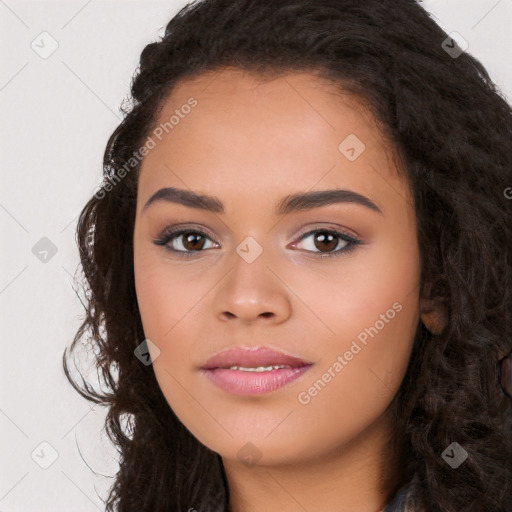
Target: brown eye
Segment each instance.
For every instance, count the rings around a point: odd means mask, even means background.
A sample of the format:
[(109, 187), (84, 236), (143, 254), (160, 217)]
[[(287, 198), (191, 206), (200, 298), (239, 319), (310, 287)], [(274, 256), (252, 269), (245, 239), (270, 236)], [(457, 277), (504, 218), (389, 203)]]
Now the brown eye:
[(320, 257), (336, 256), (350, 252), (358, 245), (362, 243), (362, 241), (344, 233), (332, 230), (324, 229), (316, 229), (308, 232), (301, 237), (299, 241), (292, 244), (293, 247), (303, 249)]
[(185, 229), (180, 229), (168, 232), (158, 239), (154, 240), (154, 244), (163, 246), (173, 253), (185, 256), (195, 253), (202, 252), (217, 245), (207, 234), (197, 230)]
[(331, 233), (325, 232), (317, 232), (314, 238), (315, 247), (322, 251), (324, 250), (329, 252), (335, 249), (338, 244), (338, 238)]
[(198, 233), (193, 232), (183, 235), (183, 245), (186, 250), (194, 251), (195, 250), (201, 250), (205, 243), (205, 237)]

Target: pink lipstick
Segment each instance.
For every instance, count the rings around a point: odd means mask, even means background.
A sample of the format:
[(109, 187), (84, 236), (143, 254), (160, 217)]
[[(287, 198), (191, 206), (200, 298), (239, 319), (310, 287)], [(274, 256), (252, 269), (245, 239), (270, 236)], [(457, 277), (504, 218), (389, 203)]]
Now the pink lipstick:
[(200, 369), (215, 385), (227, 392), (240, 395), (258, 395), (270, 392), (280, 388), (302, 376), (313, 364), (290, 355), (263, 347), (249, 348), (232, 349), (221, 352), (211, 357)]

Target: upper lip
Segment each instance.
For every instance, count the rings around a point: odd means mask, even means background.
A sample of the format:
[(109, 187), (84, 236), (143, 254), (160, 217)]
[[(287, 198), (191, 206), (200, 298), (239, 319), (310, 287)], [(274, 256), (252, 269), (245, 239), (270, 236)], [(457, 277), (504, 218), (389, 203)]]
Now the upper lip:
[(211, 356), (201, 368), (205, 370), (211, 370), (219, 368), (229, 368), (233, 366), (252, 367), (283, 365), (294, 367), (300, 367), (313, 364), (297, 357), (285, 354), (286, 353), (263, 347), (240, 347), (226, 350)]

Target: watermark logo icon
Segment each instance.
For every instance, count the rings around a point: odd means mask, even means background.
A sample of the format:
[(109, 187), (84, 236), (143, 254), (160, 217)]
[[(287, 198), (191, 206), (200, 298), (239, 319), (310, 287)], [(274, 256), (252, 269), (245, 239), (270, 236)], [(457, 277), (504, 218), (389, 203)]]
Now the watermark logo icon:
[(46, 441), (42, 441), (31, 453), (31, 458), (43, 469), (47, 469), (58, 459), (59, 455), (58, 453), (52, 445)]
[(468, 49), (469, 44), (465, 38), (459, 33), (455, 31), (450, 33), (446, 39), (442, 43), (442, 48), (454, 59), (458, 58), (462, 53)]
[(31, 48), (43, 59), (48, 59), (57, 49), (59, 45), (56, 39), (50, 34), (46, 31), (42, 31), (31, 43)]
[(254, 466), (262, 457), (262, 453), (252, 442), (248, 442), (237, 452), (237, 456), (239, 460), (249, 467)]
[(252, 263), (262, 254), (263, 250), (262, 246), (256, 241), (252, 236), (247, 237), (237, 246), (236, 251), (247, 263)]
[(134, 351), (134, 355), (145, 365), (148, 366), (152, 364), (160, 355), (160, 351), (158, 347), (149, 339), (145, 339), (142, 343), (138, 345)]
[(339, 144), (338, 149), (350, 162), (354, 161), (365, 151), (366, 147), (364, 143), (354, 134), (350, 134)]
[(458, 468), (467, 458), (468, 454), (457, 442), (453, 442), (444, 450), (441, 456), (445, 461), (454, 469)]
[(58, 251), (57, 247), (51, 240), (46, 237), (42, 237), (32, 248), (32, 253), (43, 263), (49, 262)]

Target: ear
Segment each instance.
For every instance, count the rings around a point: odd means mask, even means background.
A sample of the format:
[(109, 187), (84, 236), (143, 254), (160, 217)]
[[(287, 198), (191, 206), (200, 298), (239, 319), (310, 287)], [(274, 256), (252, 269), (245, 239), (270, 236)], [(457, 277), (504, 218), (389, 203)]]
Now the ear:
[(427, 329), (432, 333), (437, 335), (444, 331), (444, 330), (448, 324), (448, 313), (442, 301), (442, 297), (430, 297), (431, 289), (430, 284), (426, 284), (424, 288), (424, 293), (423, 293), (419, 303), (420, 309), (420, 316), (421, 320)]

